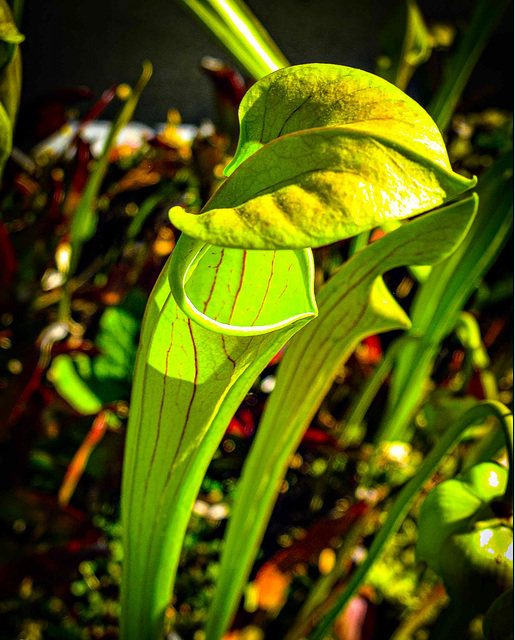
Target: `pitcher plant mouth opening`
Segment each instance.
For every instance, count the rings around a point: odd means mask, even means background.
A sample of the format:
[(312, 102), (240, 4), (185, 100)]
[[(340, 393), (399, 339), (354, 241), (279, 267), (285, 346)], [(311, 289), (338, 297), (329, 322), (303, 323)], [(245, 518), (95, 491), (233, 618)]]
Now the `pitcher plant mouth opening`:
[[(206, 329), (227, 335), (242, 336), (261, 335), (316, 316), (317, 310), (314, 292), (314, 264), (311, 250), (285, 251), (250, 251), (217, 247), (188, 238), (184, 234), (173, 251), (169, 273), (170, 286), (176, 302), (182, 311), (190, 318)], [(240, 271), (238, 285), (234, 291), (224, 289), (223, 294), (227, 300), (216, 319), (206, 313), (214, 296), (220, 295), (217, 282), (224, 283), (237, 267)], [(211, 284), (207, 300), (194, 301), (202, 295), (201, 272), (206, 269), (215, 271), (215, 278)], [(290, 271), (302, 286), (290, 293), (281, 281), (281, 274)], [(265, 297), (274, 295), (274, 290), (280, 288), (276, 297), (281, 298), (289, 294), (289, 299), (283, 306), (265, 305)], [(268, 278), (262, 278), (263, 271), (269, 265)], [(252, 296), (245, 295), (245, 288), (252, 288)], [(287, 317), (281, 311), (285, 307), (291, 315)]]

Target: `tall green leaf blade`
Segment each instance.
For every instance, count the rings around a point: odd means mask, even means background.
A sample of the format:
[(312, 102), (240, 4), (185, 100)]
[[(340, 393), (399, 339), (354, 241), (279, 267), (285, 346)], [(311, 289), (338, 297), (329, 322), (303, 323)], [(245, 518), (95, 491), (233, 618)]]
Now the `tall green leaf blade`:
[(477, 190), (479, 197), (478, 215), (462, 244), (455, 253), (432, 270), (428, 279), (417, 293), (412, 308), (413, 327), (410, 332), (414, 339), (408, 342), (397, 357), (385, 418), (376, 438), (385, 438), (390, 441), (407, 438), (406, 425), (422, 399), (425, 385), (442, 341), (454, 328), (460, 312), (482, 277), (507, 240), (513, 224), (513, 160), (511, 151), (494, 164), (479, 182)]
[(97, 225), (96, 203), (104, 179), (108, 171), (111, 154), (115, 146), (117, 137), (122, 128), (128, 124), (131, 120), (140, 97), (152, 75), (152, 64), (146, 60), (143, 64), (143, 70), (141, 76), (114, 120), (101, 155), (89, 177), (78, 205), (73, 214), (70, 226), (71, 260), (70, 275), (74, 272), (79, 260), (83, 244), (93, 236)]
[(462, 36), (459, 46), (446, 70), (443, 83), (428, 107), (428, 111), (443, 132), (447, 129), (454, 111), (479, 58), (494, 30), (509, 4), (508, 0), (502, 0), (492, 3), (487, 0), (479, 0), (476, 4), (474, 13), (468, 28)]
[[(184, 286), (193, 306), (187, 317), (176, 303), (170, 287), (176, 273), (184, 273), (182, 262), (194, 248), (192, 240), (182, 235), (167, 267), (163, 270), (147, 307), (137, 361), (128, 432), (122, 491), (122, 511), (124, 554), (122, 593), (121, 637), (125, 640), (155, 640), (160, 637), (164, 612), (167, 605), (190, 512), (208, 464), (232, 416), (256, 376), (290, 337), (317, 312), (312, 305), (313, 270), (311, 252), (253, 252), (207, 247), (179, 286)], [(297, 298), (298, 319), (284, 326), (280, 322), (290, 317), (293, 296)], [(269, 328), (267, 333), (252, 334), (252, 326), (260, 326), (263, 318), (266, 325), (275, 321), (277, 326)], [(212, 331), (196, 321), (195, 314), (203, 314), (218, 330)], [(222, 330), (224, 323), (238, 327), (239, 333)], [(246, 324), (248, 328), (247, 336), (242, 331)], [(283, 296), (275, 294), (280, 286)]]
[(248, 75), (257, 80), (279, 68), (287, 66), (289, 63), (261, 24), (242, 0), (176, 0), (178, 4), (188, 10), (192, 15), (217, 42), (233, 57), (236, 62)]
[(478, 198), (472, 197), (415, 220), (355, 254), (325, 285), (318, 296), (319, 316), (292, 340), (279, 370), (276, 386), (267, 406), (243, 472), (226, 538), (215, 596), (211, 607), (205, 640), (218, 640), (226, 629), (234, 613), (257, 551), (289, 459), (332, 383), (336, 371), (365, 336), (397, 328), (410, 327), (409, 319), (388, 292), (381, 277), (387, 270), (410, 263), (430, 264), (441, 260), (456, 248), (468, 229), (475, 213)]

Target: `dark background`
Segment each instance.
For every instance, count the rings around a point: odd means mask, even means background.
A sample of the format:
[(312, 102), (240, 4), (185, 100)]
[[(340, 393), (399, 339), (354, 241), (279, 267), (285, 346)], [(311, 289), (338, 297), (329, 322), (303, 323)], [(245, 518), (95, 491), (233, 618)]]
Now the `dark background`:
[[(26, 0), (22, 30), (27, 38), (23, 45), (24, 69), (22, 105), (27, 107), (50, 90), (70, 86), (85, 85), (98, 94), (115, 82), (135, 82), (139, 75), (143, 58), (150, 59), (154, 66), (154, 75), (139, 104), (136, 118), (149, 124), (165, 121), (167, 110), (172, 107), (179, 109), (184, 122), (196, 123), (212, 114), (211, 85), (199, 70), (199, 62), (205, 54), (229, 59), (187, 14), (171, 0), (75, 0)], [(318, 62), (337, 63), (373, 71), (374, 59), (379, 52), (377, 43), (385, 23), (399, 4), (399, 0), (249, 0), (247, 4), (260, 20), (291, 63)], [(471, 81), (470, 92), (488, 80), (499, 94), (496, 106), (510, 108), (512, 97), (512, 17), (506, 15)], [(474, 2), (470, 0), (420, 0), (419, 5), (428, 20), (465, 24), (473, 10)], [(416, 87), (410, 90), (416, 95)]]

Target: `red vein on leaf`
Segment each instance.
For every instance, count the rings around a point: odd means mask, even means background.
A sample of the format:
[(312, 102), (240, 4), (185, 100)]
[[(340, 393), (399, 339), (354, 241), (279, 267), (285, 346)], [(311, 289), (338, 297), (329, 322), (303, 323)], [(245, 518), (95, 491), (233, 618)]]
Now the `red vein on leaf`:
[(275, 251), (271, 263), (271, 270), (264, 295), (259, 309), (257, 314), (252, 324), (256, 323), (260, 315), (266, 300), (274, 273), (274, 265), (276, 257)]
[(204, 306), (204, 313), (206, 313), (207, 309), (212, 297), (216, 283), (219, 273), (219, 269), (222, 263), (224, 256), (225, 249), (222, 248), (219, 261), (215, 268), (216, 269), (212, 284), (210, 290), (209, 294)]
[(241, 273), (239, 286), (235, 296), (231, 312), (229, 318), (229, 323), (231, 322), (236, 306), (237, 302), (243, 286), (243, 282), (245, 273), (247, 251), (244, 251), (242, 258), (242, 269)]

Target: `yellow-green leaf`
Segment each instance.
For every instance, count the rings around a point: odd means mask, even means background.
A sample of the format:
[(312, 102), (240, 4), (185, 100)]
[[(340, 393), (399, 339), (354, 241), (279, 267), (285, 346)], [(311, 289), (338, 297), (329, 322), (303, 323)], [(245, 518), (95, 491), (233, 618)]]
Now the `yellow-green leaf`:
[(388, 81), (362, 70), (338, 65), (312, 63), (285, 68), (270, 74), (252, 86), (244, 97), (239, 108), (240, 126), (240, 138), (235, 156), (224, 172), (229, 175), (247, 158), (270, 141), (287, 134), (314, 128), (350, 125), (370, 133), (387, 134), (393, 139), (403, 140), (422, 155), (431, 154), (433, 160), (450, 169), (449, 160), (441, 134), (432, 119), (420, 105)]
[(472, 187), (476, 182), (452, 172), (440, 134), (425, 112), (393, 85), (364, 72), (328, 65), (305, 65), (277, 71), (254, 85), (242, 110), (242, 131), (240, 145), (235, 161), (237, 168), (206, 205), (200, 215), (189, 214), (177, 206), (170, 211), (171, 222), (190, 236), (215, 245), (251, 249), (295, 249), (320, 246), (352, 236), (392, 219), (401, 219), (432, 209)]

